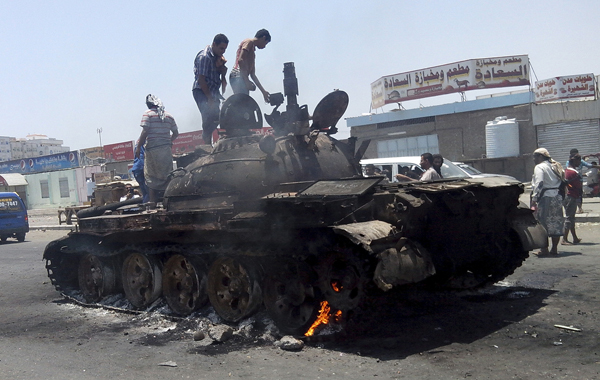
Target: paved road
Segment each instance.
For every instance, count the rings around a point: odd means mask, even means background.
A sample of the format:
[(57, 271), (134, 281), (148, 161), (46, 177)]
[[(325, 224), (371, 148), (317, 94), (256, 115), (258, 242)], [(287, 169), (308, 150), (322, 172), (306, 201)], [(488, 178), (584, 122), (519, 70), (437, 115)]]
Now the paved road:
[[(598, 300), (600, 265), (598, 223), (577, 225), (584, 244), (573, 246), (561, 246), (559, 258), (542, 259), (533, 256), (503, 283), (483, 292), (390, 295), (373, 301), (371, 312), (347, 327), (347, 338), (312, 342), (300, 352), (282, 351), (260, 337), (266, 331), (258, 316), (248, 337), (237, 336), (221, 345), (193, 341), (192, 334), (198, 327), (198, 320), (175, 323), (158, 315), (135, 316), (98, 309), (87, 309), (64, 302), (48, 281), (41, 255), (48, 241), (62, 236), (64, 231), (32, 231), (23, 244), (12, 241), (0, 245), (0, 316), (0, 379), (192, 379), (259, 378), (320, 379), (341, 377), (349, 379), (368, 378), (439, 379), (600, 379), (600, 304)], [(556, 328), (556, 324), (576, 327), (583, 331), (577, 332)], [(175, 362), (176, 367), (158, 365), (166, 362)]]

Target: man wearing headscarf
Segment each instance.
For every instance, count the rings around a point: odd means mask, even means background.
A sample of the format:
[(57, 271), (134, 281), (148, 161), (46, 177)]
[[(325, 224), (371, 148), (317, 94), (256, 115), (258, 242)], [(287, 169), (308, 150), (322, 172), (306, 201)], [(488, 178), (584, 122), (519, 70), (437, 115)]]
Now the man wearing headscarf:
[(138, 142), (135, 153), (135, 157), (139, 159), (140, 155), (141, 146), (144, 146), (145, 151), (144, 162), (144, 173), (145, 181), (149, 191), (149, 202), (157, 202), (166, 188), (169, 180), (168, 174), (173, 170), (171, 146), (173, 141), (178, 137), (178, 129), (173, 116), (165, 111), (161, 101), (153, 95), (149, 94), (146, 98), (146, 104), (148, 109), (144, 114), (142, 118), (141, 125), (143, 129)]
[(564, 170), (560, 164), (552, 159), (548, 151), (544, 148), (539, 148), (534, 151), (533, 158), (536, 165), (534, 171), (531, 184), (532, 188), (531, 208), (535, 211), (535, 216), (545, 229), (552, 242), (552, 246), (549, 252), (547, 247), (542, 248), (537, 254), (540, 257), (554, 255), (558, 254), (557, 249), (560, 238), (563, 236), (563, 207), (562, 203), (563, 199), (559, 193), (559, 189), (564, 178)]

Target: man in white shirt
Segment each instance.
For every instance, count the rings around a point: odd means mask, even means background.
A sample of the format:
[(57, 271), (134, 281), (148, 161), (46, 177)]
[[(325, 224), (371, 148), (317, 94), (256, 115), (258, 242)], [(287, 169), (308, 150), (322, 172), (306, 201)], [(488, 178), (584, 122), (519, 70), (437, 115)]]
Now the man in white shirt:
[(421, 156), (420, 166), (426, 171), (421, 175), (420, 181), (430, 181), (440, 179), (442, 178), (438, 172), (437, 172), (433, 166), (433, 155), (430, 153), (423, 153)]

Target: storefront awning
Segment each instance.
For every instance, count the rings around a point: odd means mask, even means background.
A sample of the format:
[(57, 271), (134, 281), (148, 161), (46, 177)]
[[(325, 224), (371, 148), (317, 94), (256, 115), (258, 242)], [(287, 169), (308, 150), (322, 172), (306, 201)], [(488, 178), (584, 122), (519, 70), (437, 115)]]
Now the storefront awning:
[(8, 173), (4, 174), (0, 174), (0, 186), (19, 186), (28, 185), (28, 183), (23, 175), (16, 173)]

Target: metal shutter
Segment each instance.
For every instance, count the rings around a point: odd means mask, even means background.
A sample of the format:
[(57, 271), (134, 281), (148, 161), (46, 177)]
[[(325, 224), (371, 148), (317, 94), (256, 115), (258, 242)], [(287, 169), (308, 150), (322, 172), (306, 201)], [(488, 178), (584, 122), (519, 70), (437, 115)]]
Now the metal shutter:
[(568, 159), (570, 150), (574, 148), (578, 149), (580, 154), (583, 155), (600, 152), (600, 132), (599, 119), (594, 120), (576, 121), (563, 123), (559, 123), (537, 126), (538, 147), (546, 148), (550, 153), (552, 158), (564, 165)]

